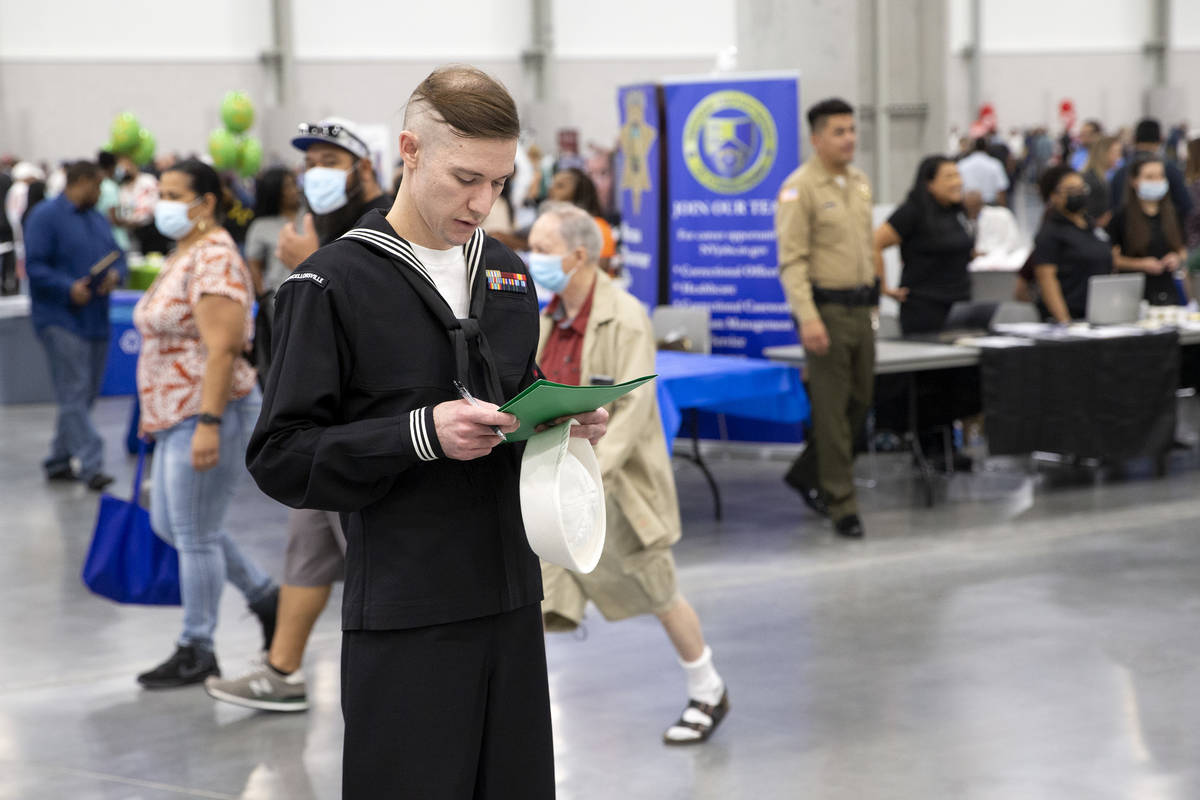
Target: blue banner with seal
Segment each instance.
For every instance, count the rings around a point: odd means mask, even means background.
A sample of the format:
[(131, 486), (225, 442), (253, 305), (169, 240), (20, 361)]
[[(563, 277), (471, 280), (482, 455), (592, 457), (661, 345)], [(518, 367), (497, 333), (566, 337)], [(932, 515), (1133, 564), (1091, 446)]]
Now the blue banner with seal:
[(796, 343), (796, 333), (778, 276), (774, 219), (778, 190), (785, 179), (799, 164), (799, 89), (797, 76), (735, 76), (663, 82), (668, 182), (666, 207), (669, 269), (669, 302), (676, 306), (706, 306), (712, 315), (713, 352), (760, 357), (764, 347)]
[(617, 98), (620, 118), (619, 148), (615, 165), (621, 217), (620, 239), (623, 270), (630, 277), (629, 291), (650, 309), (666, 300), (659, 295), (663, 265), (662, 240), (662, 126), (658, 87), (654, 83), (620, 87)]

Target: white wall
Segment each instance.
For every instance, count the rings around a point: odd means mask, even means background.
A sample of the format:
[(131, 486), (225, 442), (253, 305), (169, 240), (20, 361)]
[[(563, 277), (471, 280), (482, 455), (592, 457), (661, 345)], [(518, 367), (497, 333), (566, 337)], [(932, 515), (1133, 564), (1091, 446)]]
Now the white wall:
[[(1149, 29), (1150, 3), (1144, 0), (995, 0), (982, 0), (982, 48), (985, 53), (1056, 53), (1140, 51)], [(949, 0), (951, 50), (958, 53), (969, 43), (971, 28), (971, 0)], [(1188, 4), (1193, 0), (1176, 0), (1175, 7)]]
[(0, 59), (46, 61), (128, 61), (151, 60), (182, 61), (218, 61), (254, 59), (271, 44), (270, 7), (268, 0), (206, 0), (200, 5), (159, 0), (0, 0)]
[(450, 2), (435, 0), (356, 0), (344, 3), (313, 0), (293, 0), (294, 47), (297, 60), (404, 60), (441, 62), (467, 60), (515, 59), (528, 45), (530, 37), (529, 3), (524, 0), (457, 0)]
[(714, 60), (719, 50), (737, 44), (737, 3), (733, 0), (605, 0), (601, 3), (582, 0), (553, 0), (556, 54), (565, 58), (646, 58), (706, 58)]
[[(995, 104), (1001, 127), (1043, 125), (1058, 129), (1057, 106), (1064, 98), (1073, 100), (1080, 118), (1096, 117), (1113, 127), (1132, 125), (1144, 112), (1143, 91), (1149, 76), (1143, 47), (1151, 33), (1151, 1), (1143, 0), (983, 0), (981, 100)], [(1200, 58), (1200, 3), (1195, 0), (1173, 0), (1168, 28), (1169, 55), (1168, 83), (1181, 88), (1181, 104), (1170, 116), (1177, 119), (1200, 114), (1200, 83), (1193, 80), (1195, 59)], [(973, 120), (973, 110), (967, 108), (967, 73), (962, 51), (970, 37), (970, 0), (948, 0), (950, 48), (947, 101), (949, 123), (963, 128)]]

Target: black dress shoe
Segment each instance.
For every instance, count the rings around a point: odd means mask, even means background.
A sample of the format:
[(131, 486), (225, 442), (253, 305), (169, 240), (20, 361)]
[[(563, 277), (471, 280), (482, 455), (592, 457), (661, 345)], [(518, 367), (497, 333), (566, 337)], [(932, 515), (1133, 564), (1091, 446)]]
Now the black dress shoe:
[(784, 478), (785, 482), (798, 493), (805, 504), (815, 513), (823, 517), (829, 517), (828, 506), (819, 489), (806, 484), (789, 473)]
[(46, 480), (54, 482), (72, 482), (77, 481), (79, 477), (68, 463), (67, 465), (47, 471), (46, 476)]
[(220, 671), (214, 653), (191, 646), (177, 646), (175, 653), (167, 660), (155, 668), (138, 676), (137, 680), (146, 689), (174, 688), (203, 682), (209, 676), (220, 677)]
[(856, 539), (860, 539), (864, 537), (865, 533), (863, 526), (859, 517), (855, 514), (850, 514), (835, 521), (834, 525), (836, 533), (843, 538)]
[(87, 484), (88, 488), (94, 491), (102, 491), (116, 480), (111, 476), (104, 473), (96, 473), (87, 480)]

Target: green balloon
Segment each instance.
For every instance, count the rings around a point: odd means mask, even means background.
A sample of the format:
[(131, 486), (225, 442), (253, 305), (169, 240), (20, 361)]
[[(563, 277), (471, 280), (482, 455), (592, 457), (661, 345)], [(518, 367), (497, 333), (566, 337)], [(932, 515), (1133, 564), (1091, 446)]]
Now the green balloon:
[(249, 129), (253, 123), (255, 115), (254, 107), (249, 97), (244, 92), (236, 91), (230, 91), (224, 96), (221, 106), (221, 118), (226, 128), (232, 133), (241, 133)]
[(139, 134), (141, 127), (135, 116), (129, 112), (123, 112), (116, 117), (112, 124), (110, 132), (114, 151), (119, 154), (129, 154), (137, 147), (139, 140)]
[(209, 153), (213, 160), (214, 167), (219, 170), (228, 170), (237, 168), (239, 149), (239, 139), (225, 128), (218, 128), (213, 130), (208, 139)]
[(245, 178), (250, 178), (257, 174), (262, 164), (263, 156), (262, 142), (256, 137), (251, 136), (245, 138), (241, 144), (238, 161), (239, 174)]
[(141, 165), (149, 164), (153, 160), (156, 149), (156, 141), (153, 135), (145, 128), (140, 128), (138, 136), (138, 143), (130, 156), (136, 164)]

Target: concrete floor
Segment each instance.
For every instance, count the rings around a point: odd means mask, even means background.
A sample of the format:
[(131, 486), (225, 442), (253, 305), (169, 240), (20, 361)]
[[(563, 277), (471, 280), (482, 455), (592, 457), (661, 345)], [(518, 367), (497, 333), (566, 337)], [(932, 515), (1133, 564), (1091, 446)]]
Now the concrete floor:
[[(686, 533), (677, 551), (682, 586), (698, 610), (731, 693), (733, 712), (711, 742), (694, 749), (666, 749), (657, 738), (685, 702), (682, 674), (656, 621), (644, 618), (611, 625), (591, 615), (584, 636), (551, 637), (548, 652), (556, 732), (559, 797), (565, 800), (781, 798), (1159, 799), (1200, 797), (1200, 692), (1195, 692), (1200, 637), (1200, 510), (1196, 454), (1180, 451), (1162, 481), (1137, 464), (1122, 478), (1096, 483), (1088, 473), (1032, 472), (1012, 462), (943, 483), (937, 508), (919, 508), (905, 455), (860, 460), (860, 474), (879, 483), (862, 493), (869, 538), (860, 544), (840, 541), (783, 486), (781, 460), (715, 458), (712, 465), (724, 491), (728, 518), (715, 524), (706, 488), (693, 466), (680, 462), (678, 476)], [(0, 798), (92, 800), (190, 798), (337, 798), (340, 776), (337, 613), (329, 609), (317, 628), (307, 664), (313, 707), (307, 715), (262, 715), (214, 703), (198, 688), (153, 693), (140, 691), (133, 676), (168, 655), (181, 618), (178, 609), (122, 608), (88, 594), (79, 579), (97, 502), (83, 487), (46, 485), (37, 470), (54, 412), (47, 406), (0, 407)], [(279, 572), (285, 512), (246, 483), (232, 514), (231, 529), (261, 564)], [(256, 649), (257, 628), (232, 590), (225, 597), (217, 651), (226, 673), (240, 673)], [(96, 410), (123, 493), (133, 464), (119, 453), (128, 401), (109, 398)]]

